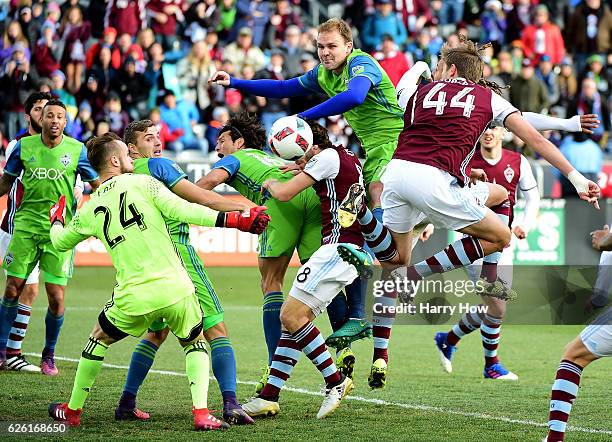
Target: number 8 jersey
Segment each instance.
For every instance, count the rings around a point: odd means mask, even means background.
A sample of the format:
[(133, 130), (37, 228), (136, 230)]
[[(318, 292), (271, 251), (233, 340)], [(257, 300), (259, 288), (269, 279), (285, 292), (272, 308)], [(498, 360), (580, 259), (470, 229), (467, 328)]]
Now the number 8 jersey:
[(489, 89), (461, 78), (448, 79), (419, 86), (408, 102), (404, 116), (404, 128), (399, 137), (398, 146), (392, 158), (430, 165), (445, 171), (457, 178), (461, 186), (468, 181), (470, 171), (468, 166), (476, 148), (479, 139), (489, 123), (493, 120), (504, 122), (507, 117), (518, 110), (500, 96)]

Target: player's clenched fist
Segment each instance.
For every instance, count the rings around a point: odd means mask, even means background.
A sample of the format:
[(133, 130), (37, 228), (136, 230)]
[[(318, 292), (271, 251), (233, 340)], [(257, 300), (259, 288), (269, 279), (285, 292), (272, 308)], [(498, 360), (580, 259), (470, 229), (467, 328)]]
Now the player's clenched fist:
[(265, 213), (267, 206), (257, 206), (252, 208), (247, 212), (227, 212), (225, 215), (225, 227), (231, 228), (235, 228), (241, 231), (257, 234), (261, 234), (266, 228), (271, 219), (269, 215)]
[(210, 84), (214, 83), (225, 87), (229, 87), (230, 83), (230, 76), (227, 72), (223, 71), (217, 71), (209, 81), (209, 85)]
[(64, 218), (65, 218), (66, 204), (66, 199), (64, 195), (62, 195), (57, 203), (56, 203), (51, 207), (49, 215), (50, 217), (50, 222), (52, 226), (56, 222), (60, 222), (63, 227), (65, 223)]

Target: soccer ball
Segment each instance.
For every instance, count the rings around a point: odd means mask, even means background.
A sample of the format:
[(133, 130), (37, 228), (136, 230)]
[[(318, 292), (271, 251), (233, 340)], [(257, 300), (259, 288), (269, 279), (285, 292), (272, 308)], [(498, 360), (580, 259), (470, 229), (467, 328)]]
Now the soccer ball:
[(310, 126), (302, 119), (295, 116), (287, 116), (276, 120), (272, 126), (270, 133), (269, 144), (274, 154), (286, 160), (294, 161), (303, 156), (305, 151), (309, 149), (313, 143), (313, 135)]

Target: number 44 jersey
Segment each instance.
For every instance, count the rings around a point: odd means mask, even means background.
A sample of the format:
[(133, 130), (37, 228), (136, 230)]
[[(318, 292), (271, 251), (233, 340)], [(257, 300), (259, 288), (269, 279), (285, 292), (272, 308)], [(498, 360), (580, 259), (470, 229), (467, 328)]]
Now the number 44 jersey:
[(479, 138), (492, 120), (504, 122), (507, 117), (518, 110), (500, 96), (489, 89), (461, 78), (456, 78), (448, 80), (438, 81), (420, 86), (410, 99), (407, 105), (404, 117), (404, 128), (399, 137), (398, 146), (392, 158), (430, 165), (445, 171), (454, 176), (462, 186), (468, 180), (470, 172), (468, 165), (475, 151)]
[(106, 179), (65, 228), (57, 224), (51, 227), (51, 241), (58, 250), (69, 250), (81, 241), (91, 236), (99, 238), (110, 255), (117, 272), (113, 301), (126, 315), (142, 315), (169, 306), (194, 293), (193, 285), (174, 249), (164, 217), (203, 226), (215, 226), (218, 212), (205, 207), (187, 202), (174, 194), (159, 181), (149, 176), (126, 174)]

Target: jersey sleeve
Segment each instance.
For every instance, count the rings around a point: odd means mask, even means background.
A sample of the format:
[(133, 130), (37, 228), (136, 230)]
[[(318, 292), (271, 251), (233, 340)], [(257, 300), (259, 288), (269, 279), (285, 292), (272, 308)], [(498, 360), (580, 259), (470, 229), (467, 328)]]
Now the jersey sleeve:
[(179, 221), (202, 226), (215, 227), (219, 212), (198, 204), (190, 203), (174, 194), (159, 181), (151, 177), (143, 175), (144, 183), (146, 187), (145, 191), (152, 202), (165, 217)]
[(519, 181), (518, 186), (521, 191), (527, 191), (537, 187), (537, 182), (534, 176), (530, 165), (527, 159), (521, 154), (520, 173), (520, 177)]
[(98, 175), (96, 171), (92, 167), (87, 158), (87, 152), (84, 144), (82, 147), (77, 166), (77, 172), (81, 175), (81, 179), (86, 182), (94, 181), (94, 180), (98, 179)]
[(151, 176), (157, 179), (166, 185), (171, 190), (180, 180), (187, 178), (187, 176), (177, 163), (166, 158), (150, 158), (148, 161), (148, 165)]
[(516, 112), (520, 111), (502, 97), (496, 93), (492, 92), (491, 105), (493, 115), (493, 119), (500, 122), (505, 125), (505, 121), (508, 116)]
[(21, 142), (17, 141), (15, 144), (13, 149), (8, 158), (7, 162), (5, 166), (4, 171), (10, 175), (18, 177), (23, 170), (23, 163), (21, 157)]
[(306, 73), (297, 78), (301, 85), (305, 88), (313, 92), (324, 93), (320, 86), (318, 82), (318, 70), (320, 65), (318, 65)]
[(230, 156), (226, 156), (215, 163), (215, 165), (211, 168), (216, 169), (222, 169), (228, 172), (230, 178), (228, 179), (233, 179), (235, 175), (238, 171), (240, 167), (240, 160), (232, 155), (228, 155)]
[(52, 226), (50, 232), (50, 238), (53, 245), (60, 252), (73, 249), (77, 244), (93, 235), (92, 224), (86, 221), (86, 206), (84, 206), (73, 218), (67, 226), (63, 227), (57, 224)]
[(353, 58), (349, 64), (349, 81), (353, 78), (361, 76), (368, 78), (374, 86), (378, 85), (382, 80), (382, 73), (380, 67), (369, 57), (360, 55)]
[(317, 155), (312, 157), (307, 163), (304, 169), (304, 173), (306, 173), (316, 181), (321, 181), (327, 179), (333, 179), (339, 174), (340, 162), (339, 155), (335, 149), (327, 148)]

